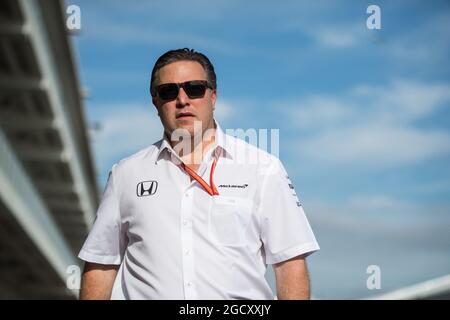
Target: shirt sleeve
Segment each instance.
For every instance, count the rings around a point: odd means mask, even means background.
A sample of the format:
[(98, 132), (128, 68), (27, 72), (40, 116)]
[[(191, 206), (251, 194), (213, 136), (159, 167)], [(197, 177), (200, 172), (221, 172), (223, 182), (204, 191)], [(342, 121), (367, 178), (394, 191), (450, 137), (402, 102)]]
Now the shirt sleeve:
[(115, 164), (110, 172), (105, 190), (102, 197), (100, 205), (97, 211), (96, 219), (92, 228), (78, 256), (81, 260), (101, 264), (107, 264), (120, 265), (123, 257), (125, 246), (125, 236), (121, 227), (119, 201), (116, 193), (115, 168)]
[(273, 264), (288, 260), (300, 255), (308, 255), (320, 249), (301, 204), (285, 169), (280, 161), (277, 159), (270, 168), (264, 172), (259, 204), (259, 212), (261, 220), (261, 239), (263, 243), (266, 261), (267, 264)]

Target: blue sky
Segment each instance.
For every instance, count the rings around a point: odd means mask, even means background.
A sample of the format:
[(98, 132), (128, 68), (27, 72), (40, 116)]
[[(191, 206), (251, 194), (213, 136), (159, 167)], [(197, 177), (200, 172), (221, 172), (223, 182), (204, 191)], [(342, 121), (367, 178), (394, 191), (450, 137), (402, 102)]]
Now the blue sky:
[[(318, 298), (358, 298), (381, 294), (394, 289), (450, 273), (450, 67), (450, 3), (446, 1), (344, 1), (257, 1), (249, 2), (235, 1), (109, 1), (67, 1), (81, 7), (82, 31), (73, 37), (82, 83), (90, 95), (85, 102), (89, 125), (100, 124), (100, 130), (92, 130), (91, 135), (100, 187), (104, 185), (109, 170), (113, 163), (159, 139), (163, 131), (148, 95), (149, 76), (156, 58), (169, 49), (186, 47), (193, 48), (209, 56), (216, 68), (219, 97), (216, 116), (224, 128), (280, 128), (280, 157), (289, 172), (322, 250), (311, 256), (309, 262), (314, 296)], [(381, 30), (368, 30), (366, 9), (371, 3), (381, 7)], [(381, 269), (381, 290), (368, 290), (366, 267), (377, 264)]]

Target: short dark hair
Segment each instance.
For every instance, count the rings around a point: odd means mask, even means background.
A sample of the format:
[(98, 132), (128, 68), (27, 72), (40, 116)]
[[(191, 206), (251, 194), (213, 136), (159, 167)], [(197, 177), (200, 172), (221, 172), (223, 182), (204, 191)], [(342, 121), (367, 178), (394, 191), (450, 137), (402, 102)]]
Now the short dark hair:
[(171, 50), (159, 57), (154, 66), (151, 74), (150, 91), (151, 95), (155, 96), (156, 94), (154, 85), (156, 73), (162, 68), (167, 65), (174, 62), (181, 61), (194, 61), (200, 63), (205, 71), (208, 83), (209, 83), (215, 91), (216, 87), (217, 89), (216, 76), (213, 65), (210, 61), (203, 53), (197, 52), (192, 49), (186, 48), (181, 49)]

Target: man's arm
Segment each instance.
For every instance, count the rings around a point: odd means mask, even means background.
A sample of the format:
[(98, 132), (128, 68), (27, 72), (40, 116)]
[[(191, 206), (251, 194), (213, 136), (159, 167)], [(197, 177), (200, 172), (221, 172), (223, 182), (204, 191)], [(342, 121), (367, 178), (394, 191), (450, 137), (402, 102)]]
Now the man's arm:
[(105, 265), (93, 263), (86, 262), (81, 283), (80, 300), (107, 300), (111, 298), (111, 294), (113, 286), (118, 270), (119, 265)]
[(310, 291), (309, 278), (305, 258), (304, 256), (299, 256), (292, 259), (275, 264), (273, 266), (276, 278), (277, 296), (278, 300), (305, 300), (310, 299)]

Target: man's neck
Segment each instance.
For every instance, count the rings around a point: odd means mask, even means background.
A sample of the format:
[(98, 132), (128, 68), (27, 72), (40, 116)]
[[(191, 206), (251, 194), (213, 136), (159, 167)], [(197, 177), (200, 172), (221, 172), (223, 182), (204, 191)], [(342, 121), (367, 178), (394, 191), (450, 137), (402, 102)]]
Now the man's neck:
[(187, 140), (175, 141), (169, 141), (173, 149), (174, 149), (185, 165), (197, 171), (198, 168), (203, 160), (204, 157), (207, 152), (214, 144), (216, 140), (215, 136), (216, 134), (216, 128), (212, 128), (201, 133), (198, 133), (198, 136), (194, 136)]

